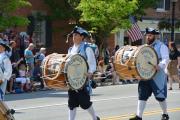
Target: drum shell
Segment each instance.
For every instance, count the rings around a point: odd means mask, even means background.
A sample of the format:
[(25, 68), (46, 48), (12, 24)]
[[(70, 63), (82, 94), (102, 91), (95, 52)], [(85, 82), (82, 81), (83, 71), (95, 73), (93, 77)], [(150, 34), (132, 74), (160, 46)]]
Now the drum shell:
[[(57, 54), (53, 53), (53, 54), (47, 56), (43, 62), (42, 64), (43, 72), (43, 76), (46, 86), (57, 89), (63, 89), (61, 88), (76, 90), (80, 89), (86, 84), (87, 78), (88, 65), (84, 57), (79, 54), (67, 55), (61, 54)], [(55, 71), (54, 75), (53, 72), (53, 71)]]
[(10, 110), (5, 103), (1, 101), (0, 104), (0, 120), (15, 120), (15, 119), (12, 114), (7, 111)]
[[(140, 78), (140, 77), (137, 70), (136, 71), (135, 64), (135, 58), (136, 60), (135, 56), (130, 58), (130, 60), (128, 61), (125, 62), (127, 63), (121, 64), (120, 60), (121, 62), (124, 51), (125, 48), (120, 48), (115, 54), (114, 66), (116, 71), (120, 77), (122, 77), (124, 79), (133, 79), (131, 78), (137, 79), (135, 78)], [(136, 52), (134, 51), (138, 48), (135, 46), (131, 46), (131, 47), (136, 54), (137, 50)]]
[[(65, 73), (63, 72), (65, 64), (66, 55), (62, 54), (57, 54), (53, 53), (55, 54), (51, 54), (46, 57), (42, 64), (42, 69), (43, 67), (42, 71), (44, 72), (42, 72), (43, 76), (42, 74), (45, 83), (47, 87), (52, 88), (58, 89), (61, 88), (67, 88), (66, 80), (65, 75)], [(48, 64), (55, 64), (55, 62), (57, 62), (58, 60), (58, 64), (57, 64), (60, 69), (59, 71), (61, 72), (57, 73), (57, 75), (52, 75), (52, 76), (53, 78), (47, 76), (51, 76), (51, 74), (48, 73)]]
[[(150, 46), (146, 45), (143, 45), (139, 46), (125, 46), (119, 49), (115, 54), (115, 58), (114, 63), (115, 69), (120, 76), (124, 79), (133, 79), (144, 80), (148, 80), (152, 78), (156, 73), (155, 65), (157, 65), (159, 61), (158, 60), (157, 54), (154, 49)], [(128, 58), (124, 60), (124, 56), (128, 56)]]

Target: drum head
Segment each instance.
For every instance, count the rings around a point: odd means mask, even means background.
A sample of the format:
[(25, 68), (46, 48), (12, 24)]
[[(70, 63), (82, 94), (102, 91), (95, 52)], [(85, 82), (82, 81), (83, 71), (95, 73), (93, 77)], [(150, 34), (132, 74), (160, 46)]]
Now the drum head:
[(157, 70), (153, 67), (156, 66), (158, 63), (158, 58), (156, 53), (154, 49), (149, 46), (142, 46), (137, 54), (136, 60), (135, 64), (136, 62), (136, 67), (138, 72), (141, 77), (141, 78), (146, 80), (150, 79), (155, 75), (156, 71)]
[(67, 59), (65, 66), (66, 79), (67, 79), (68, 84), (71, 89), (77, 90), (81, 88), (85, 85), (87, 77), (85, 76), (87, 76), (88, 66), (86, 61), (81, 55), (77, 54), (73, 55)]

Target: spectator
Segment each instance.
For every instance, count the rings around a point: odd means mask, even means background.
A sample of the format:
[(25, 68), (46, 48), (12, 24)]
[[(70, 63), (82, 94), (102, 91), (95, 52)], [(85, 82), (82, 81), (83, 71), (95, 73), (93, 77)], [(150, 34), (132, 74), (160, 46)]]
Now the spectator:
[(98, 47), (95, 43), (95, 41), (91, 36), (90, 40), (91, 40), (90, 46), (93, 50), (95, 55), (96, 60), (98, 60), (99, 55), (99, 51)]
[(114, 68), (113, 61), (113, 60), (114, 59), (110, 58), (108, 65), (106, 69), (106, 74), (107, 78), (111, 78), (112, 80), (112, 85), (119, 84), (119, 77), (116, 72)]
[[(169, 55), (170, 61), (167, 68), (168, 70), (168, 74), (169, 74), (168, 78), (170, 85), (169, 90), (170, 90), (174, 89), (172, 88), (173, 80), (176, 80), (176, 78), (175, 78), (178, 74), (178, 70), (180, 63), (180, 61), (177, 60), (180, 59), (180, 52), (178, 51), (174, 42), (169, 42), (169, 51), (170, 49)], [(180, 87), (180, 81), (178, 77), (178, 80), (177, 80), (179, 84), (179, 89)]]
[(23, 58), (20, 59), (20, 60), (16, 62), (12, 62), (12, 74), (10, 80), (8, 82), (8, 86), (10, 94), (11, 93), (15, 93), (14, 88), (14, 86), (15, 78), (20, 75), (19, 74), (18, 68), (19, 64), (23, 61)]
[(39, 61), (40, 61), (41, 64), (44, 59), (46, 54), (46, 48), (44, 48), (42, 47), (37, 55), (35, 56), (36, 62)]
[(110, 53), (108, 48), (105, 48), (104, 55), (104, 62), (106, 66), (109, 62), (110, 57)]
[(34, 44), (32, 43), (30, 43), (28, 47), (28, 48), (25, 49), (24, 53), (25, 61), (27, 66), (27, 70), (29, 73), (30, 77), (32, 77), (34, 68), (34, 56), (32, 51), (34, 48)]
[(100, 80), (102, 86), (102, 82), (105, 82), (106, 78), (105, 67), (104, 63), (104, 59), (102, 58), (101, 57), (98, 63), (97, 70), (94, 76), (95, 76), (95, 79)]
[(116, 45), (112, 53), (112, 56), (114, 56), (117, 50), (120, 48), (119, 45)]
[(33, 73), (33, 81), (36, 82), (40, 82), (41, 84), (40, 85), (40, 89), (43, 90), (44, 90), (44, 82), (42, 78), (41, 79), (42, 74), (41, 67), (40, 68), (41, 62), (42, 61), (38, 61), (35, 63), (35, 67)]
[(20, 82), (21, 86), (21, 91), (19, 92), (30, 91), (31, 85), (30, 78), (28, 77), (28, 73), (26, 71), (26, 67), (24, 63), (21, 63), (18, 68), (19, 70), (18, 69), (19, 76), (16, 77), (15, 82)]

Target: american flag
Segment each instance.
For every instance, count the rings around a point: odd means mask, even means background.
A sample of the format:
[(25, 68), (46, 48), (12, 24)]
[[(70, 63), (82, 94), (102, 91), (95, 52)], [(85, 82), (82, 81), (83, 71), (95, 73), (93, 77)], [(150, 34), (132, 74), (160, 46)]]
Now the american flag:
[(139, 26), (138, 25), (136, 20), (134, 16), (130, 16), (130, 20), (132, 24), (131, 28), (128, 30), (127, 31), (128, 36), (129, 36), (132, 41), (133, 42), (138, 40), (143, 39), (143, 35), (142, 34)]

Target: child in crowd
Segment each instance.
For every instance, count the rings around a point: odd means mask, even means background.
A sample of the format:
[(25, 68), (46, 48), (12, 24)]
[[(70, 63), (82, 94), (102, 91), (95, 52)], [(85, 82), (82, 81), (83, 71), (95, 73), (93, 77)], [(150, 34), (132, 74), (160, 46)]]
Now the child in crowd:
[(28, 78), (28, 73), (26, 72), (26, 68), (25, 64), (21, 63), (19, 66), (19, 70), (18, 73), (19, 71), (19, 76), (16, 77), (15, 82), (17, 82), (21, 83), (21, 92), (28, 91), (32, 90), (31, 89), (31, 84), (29, 76)]

